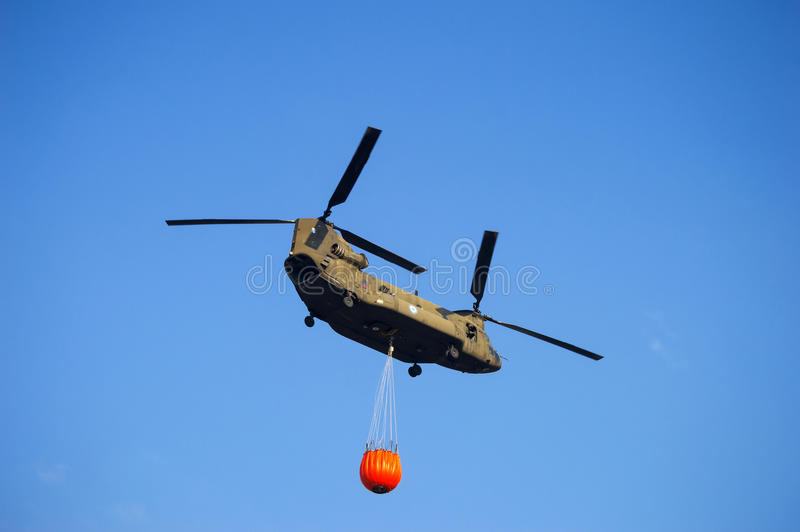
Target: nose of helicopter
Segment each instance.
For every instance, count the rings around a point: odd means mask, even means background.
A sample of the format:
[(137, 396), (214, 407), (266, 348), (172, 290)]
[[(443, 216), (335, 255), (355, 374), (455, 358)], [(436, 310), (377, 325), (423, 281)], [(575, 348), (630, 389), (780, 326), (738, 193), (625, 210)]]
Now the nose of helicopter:
[(485, 373), (490, 373), (495, 372), (501, 369), (501, 360), (499, 356), (498, 357), (489, 359), (486, 364), (482, 372)]

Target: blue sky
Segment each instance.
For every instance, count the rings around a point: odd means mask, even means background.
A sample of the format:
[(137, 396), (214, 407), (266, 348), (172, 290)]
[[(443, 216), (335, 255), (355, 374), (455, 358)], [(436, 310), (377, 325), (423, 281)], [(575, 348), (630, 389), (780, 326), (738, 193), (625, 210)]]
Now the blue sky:
[[(14, 531), (421, 529), (601, 530), (791, 530), (800, 527), (797, 334), (800, 138), (798, 7), (791, 2), (482, 4), (180, 3), (4, 3), (0, 9), (0, 169), (5, 230), (1, 232), (3, 290), (0, 385), (0, 529)], [(373, 496), (360, 485), (357, 471), (384, 357), (336, 335), (323, 324), (306, 330), (303, 306), (294, 293), (248, 291), (247, 271), (269, 263), (276, 284), (291, 239), (289, 226), (166, 228), (165, 217), (295, 217), (320, 215), (367, 124), (385, 130), (348, 202), (336, 208), (332, 220), (417, 262), (460, 265), (449, 253), (454, 240), (500, 231), (494, 262), (514, 272), (533, 265), (540, 273), (536, 292), (486, 295), (481, 310), (607, 355), (597, 363), (491, 325), (494, 346), (509, 359), (497, 374), (473, 376), (428, 366), (417, 380), (396, 367), (402, 483), (390, 496)], [(419, 294), (451, 308), (469, 308), (472, 299), (456, 290), (437, 295), (423, 274)]]

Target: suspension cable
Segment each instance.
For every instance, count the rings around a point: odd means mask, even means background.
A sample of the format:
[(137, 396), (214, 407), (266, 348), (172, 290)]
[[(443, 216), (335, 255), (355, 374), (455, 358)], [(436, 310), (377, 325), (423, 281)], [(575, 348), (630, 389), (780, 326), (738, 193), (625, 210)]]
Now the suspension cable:
[(376, 392), (372, 418), (366, 446), (367, 450), (380, 449), (386, 449), (396, 452), (398, 444), (398, 437), (396, 413), (396, 404), (395, 385), (393, 367), (393, 352), (394, 348), (391, 337), (385, 365)]

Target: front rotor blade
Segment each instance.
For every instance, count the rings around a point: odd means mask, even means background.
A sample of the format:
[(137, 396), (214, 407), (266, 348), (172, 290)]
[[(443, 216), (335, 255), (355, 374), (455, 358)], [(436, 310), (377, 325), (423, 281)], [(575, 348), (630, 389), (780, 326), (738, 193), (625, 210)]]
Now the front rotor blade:
[(294, 220), (274, 219), (190, 219), (186, 220), (165, 220), (167, 225), (171, 226), (194, 225), (232, 224), (292, 224), (296, 222)]
[(485, 231), (478, 254), (472, 282), (470, 290), (476, 301), (476, 305), (479, 305), (484, 293), (487, 278), (492, 257), (498, 234), (496, 231)]
[(576, 346), (516, 325), (505, 323), (490, 317), (483, 315), (484, 319), (497, 324), (522, 333), (555, 345), (595, 360), (599, 360), (603, 358), (603, 356), (597, 354)]
[(330, 199), (327, 209), (328, 211), (334, 206), (345, 202), (368, 159), (372, 150), (376, 143), (381, 132), (381, 130), (371, 127), (367, 127), (359, 145), (343, 175), (338, 185)]
[(404, 258), (353, 233), (339, 227), (334, 227), (341, 232), (343, 238), (351, 244), (412, 272), (416, 274), (423, 273), (426, 269)]

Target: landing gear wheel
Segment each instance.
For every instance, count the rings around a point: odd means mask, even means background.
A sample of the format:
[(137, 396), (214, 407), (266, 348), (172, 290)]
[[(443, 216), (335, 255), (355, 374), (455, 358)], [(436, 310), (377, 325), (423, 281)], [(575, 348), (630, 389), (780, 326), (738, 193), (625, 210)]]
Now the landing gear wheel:
[(313, 327), (315, 323), (313, 316), (309, 315), (304, 318), (304, 322), (307, 327)]
[(415, 377), (419, 376), (422, 372), (422, 368), (417, 364), (415, 363), (414, 365), (408, 368), (408, 372), (411, 377)]
[(343, 302), (346, 307), (351, 308), (354, 306), (354, 299), (349, 295), (348, 295), (343, 298)]

